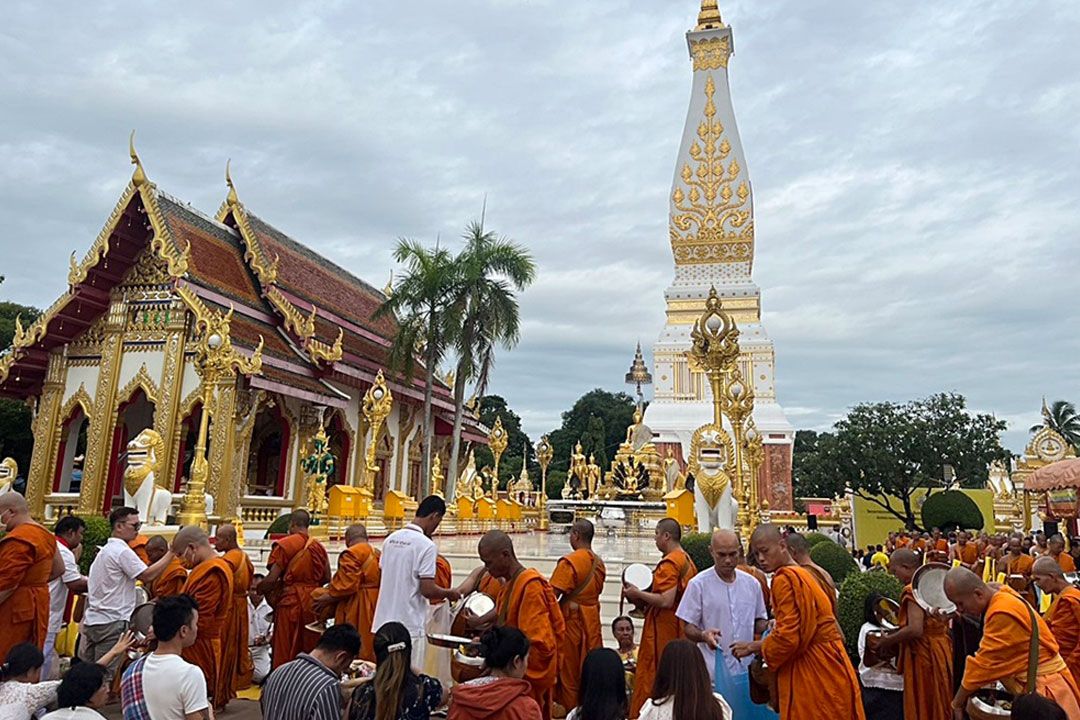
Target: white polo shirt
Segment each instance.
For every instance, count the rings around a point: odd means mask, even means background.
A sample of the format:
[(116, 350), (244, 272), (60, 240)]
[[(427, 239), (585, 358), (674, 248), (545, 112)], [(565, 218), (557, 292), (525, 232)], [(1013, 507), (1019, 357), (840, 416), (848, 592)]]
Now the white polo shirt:
[(87, 606), (83, 621), (84, 625), (102, 625), (120, 621), (129, 621), (136, 604), (135, 579), (148, 568), (126, 542), (119, 538), (110, 537), (105, 545), (101, 547), (91, 566), (88, 579)]
[(50, 604), (50, 611), (48, 633), (55, 636), (60, 628), (69, 593), (67, 583), (76, 581), (82, 578), (81, 573), (72, 551), (62, 542), (58, 538), (57, 543), (57, 549), (64, 563), (64, 570), (61, 576), (54, 579), (49, 583)]
[(427, 537), (419, 526), (411, 523), (385, 538), (380, 559), (381, 580), (378, 600), (371, 627), (375, 632), (384, 624), (391, 621), (401, 622), (409, 631), (413, 638), (424, 637), (428, 612), (429, 602), (420, 592), (420, 579), (435, 577), (437, 551), (435, 543)]
[(706, 663), (711, 678), (715, 679), (715, 652), (722, 652), (729, 674), (736, 675), (746, 673), (752, 658), (746, 658), (741, 661), (732, 656), (729, 648), (733, 642), (753, 642), (755, 619), (768, 619), (762, 591), (759, 581), (751, 575), (736, 569), (734, 582), (729, 583), (720, 578), (715, 569), (708, 569), (692, 578), (676, 612), (677, 617), (685, 622), (693, 624), (702, 630), (720, 629), (721, 635), (718, 651), (713, 651), (704, 643), (698, 643)]

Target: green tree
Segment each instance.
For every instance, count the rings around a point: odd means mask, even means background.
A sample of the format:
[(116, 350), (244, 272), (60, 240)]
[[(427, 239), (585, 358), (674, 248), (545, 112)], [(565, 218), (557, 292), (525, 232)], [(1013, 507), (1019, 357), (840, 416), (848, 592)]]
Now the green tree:
[(394, 253), (395, 260), (405, 265), (405, 271), (398, 279), (389, 298), (375, 311), (374, 317), (394, 316), (399, 326), (391, 348), (389, 364), (410, 378), (414, 375), (417, 354), (423, 358), (425, 376), (423, 414), (422, 496), (428, 492), (434, 431), (432, 400), (436, 370), (447, 352), (457, 322), (453, 303), (458, 282), (455, 264), (449, 251), (438, 246), (428, 248), (414, 240), (400, 239)]
[(1009, 458), (1009, 453), (1000, 445), (999, 436), (1007, 424), (987, 414), (972, 414), (967, 411), (965, 398), (957, 394), (942, 393), (924, 399), (901, 404), (888, 402), (860, 404), (854, 407), (845, 418), (835, 424), (833, 433), (822, 433), (817, 436), (815, 450), (801, 454), (797, 474), (802, 492), (821, 497), (835, 497), (849, 490), (893, 515), (908, 528), (919, 529), (912, 496), (919, 489), (944, 489), (955, 484), (964, 487), (983, 487), (988, 480), (988, 466), (992, 461)]
[(1043, 411), (1044, 420), (1042, 424), (1032, 426), (1029, 431), (1036, 432), (1044, 427), (1049, 427), (1054, 430), (1076, 449), (1080, 449), (1080, 414), (1073, 403), (1062, 400), (1056, 400), (1048, 408), (1044, 402)]
[[(31, 430), (32, 419), (30, 409), (24, 403), (9, 399), (0, 399), (0, 458), (11, 456), (16, 461), (23, 476), (27, 472), (32, 455), (33, 437)], [(0, 302), (0, 355), (11, 345), (14, 336), (15, 318), (19, 316), (24, 327), (28, 327), (42, 312), (36, 308), (11, 302)], [(0, 284), (4, 279), (0, 275)]]
[(820, 438), (828, 434), (810, 430), (797, 430), (794, 437), (793, 450), (793, 467), (792, 471), (794, 495), (798, 498), (817, 497), (812, 490), (818, 489), (813, 486), (815, 475), (807, 472), (806, 463), (814, 458)]
[(453, 343), (457, 358), (454, 392), (455, 411), (449, 469), (449, 478), (457, 478), (464, 410), (466, 385), (473, 383), (476, 395), (484, 395), (494, 363), (496, 345), (510, 349), (518, 342), (520, 335), (520, 316), (516, 293), (524, 290), (535, 279), (535, 264), (525, 249), (509, 240), (485, 231), (481, 222), (471, 222), (464, 234), (465, 245), (455, 259), (458, 281), (453, 302), (455, 315), (460, 322), (454, 335)]
[[(499, 476), (500, 488), (505, 488), (509, 482), (515, 481), (520, 474), (523, 462), (527, 463), (534, 486), (538, 487), (540, 477), (532, 442), (521, 428), (521, 419), (507, 404), (503, 397), (496, 395), (490, 395), (480, 398), (480, 422), (489, 428), (493, 426), (497, 417), (501, 417), (504, 429), (507, 434), (508, 445), (500, 459)], [(494, 467), (494, 457), (488, 445), (477, 445), (475, 452), (477, 468)]]
[[(570, 409), (562, 414), (562, 426), (550, 433), (549, 438), (553, 448), (554, 455), (551, 467), (564, 471), (568, 469), (570, 455), (576, 443), (581, 439), (585, 453), (592, 451), (595, 455), (595, 461), (605, 470), (618, 445), (625, 439), (626, 428), (633, 422), (635, 400), (625, 392), (614, 393), (600, 389), (594, 389), (581, 396)], [(587, 440), (590, 446), (584, 447)]]

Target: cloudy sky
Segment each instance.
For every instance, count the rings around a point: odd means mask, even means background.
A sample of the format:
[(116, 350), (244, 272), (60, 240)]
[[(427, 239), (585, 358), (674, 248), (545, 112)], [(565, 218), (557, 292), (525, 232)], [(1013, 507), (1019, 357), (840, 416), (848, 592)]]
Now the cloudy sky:
[[(125, 145), (131, 127), (149, 176), (163, 189), (213, 213), (224, 196), (223, 167), (229, 157), (241, 197), (252, 210), (379, 287), (386, 281), (397, 236), (453, 242), (487, 199), (487, 226), (528, 245), (539, 263), (539, 280), (522, 298), (524, 337), (517, 349), (500, 357), (492, 391), (505, 395), (534, 436), (558, 425), (560, 412), (593, 386), (620, 389), (637, 340), (650, 346), (663, 324), (663, 292), (673, 272), (667, 237), (667, 199), (691, 85), (684, 34), (696, 18), (697, 0), (417, 0), (410, 2), (71, 3), (5, 2), (0, 10), (0, 95), (0, 269), (3, 298), (46, 307), (64, 288), (68, 254), (91, 243), (131, 174)], [(1080, 305), (1075, 297), (1080, 263), (1080, 3), (953, 0), (947, 3), (887, 3), (856, 0), (723, 0), (721, 11), (734, 30), (733, 95), (756, 197), (757, 247), (755, 279), (763, 289), (764, 321), (776, 344), (779, 399), (798, 428), (826, 428), (857, 401), (911, 399), (944, 389), (965, 393), (975, 408), (1009, 420), (1008, 446), (1019, 452), (1042, 397), (1080, 399)]]

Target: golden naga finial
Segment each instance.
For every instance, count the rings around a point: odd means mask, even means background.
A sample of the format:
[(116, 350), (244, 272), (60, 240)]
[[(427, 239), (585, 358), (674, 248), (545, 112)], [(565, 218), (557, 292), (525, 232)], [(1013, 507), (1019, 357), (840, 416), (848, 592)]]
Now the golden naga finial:
[(230, 172), (231, 158), (227, 160), (225, 172), (225, 178), (229, 190), (226, 201), (229, 206), (235, 206), (239, 204), (239, 200)]
[(135, 130), (133, 129), (129, 137), (129, 152), (132, 164), (136, 166), (131, 182), (137, 188), (147, 183), (147, 177), (141, 162), (137, 154), (134, 144)]
[(702, 0), (701, 8), (698, 18), (698, 23), (694, 30), (699, 31), (718, 29), (725, 27), (720, 14), (717, 0)]
[(1049, 427), (1052, 421), (1052, 416), (1049, 408), (1047, 404), (1045, 396), (1043, 396), (1042, 401), (1041, 413), (1044, 419), (1044, 423)]
[(393, 293), (393, 270), (391, 269), (388, 281), (386, 285), (384, 286), (383, 291), (384, 296), (389, 299)]

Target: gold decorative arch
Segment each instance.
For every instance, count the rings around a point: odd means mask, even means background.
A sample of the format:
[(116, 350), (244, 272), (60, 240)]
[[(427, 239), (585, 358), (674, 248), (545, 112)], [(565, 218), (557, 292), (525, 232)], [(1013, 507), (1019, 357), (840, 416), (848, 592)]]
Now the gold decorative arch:
[(89, 419), (91, 415), (91, 410), (93, 406), (93, 400), (89, 395), (85, 388), (85, 384), (81, 383), (77, 391), (66, 401), (62, 407), (58, 416), (61, 424), (67, 421), (76, 407), (80, 408), (85, 416)]
[(159, 400), (159, 388), (150, 376), (144, 363), (142, 364), (134, 376), (115, 396), (115, 403), (112, 411), (116, 413), (121, 405), (126, 402), (140, 389), (144, 392), (148, 400), (156, 406)]

